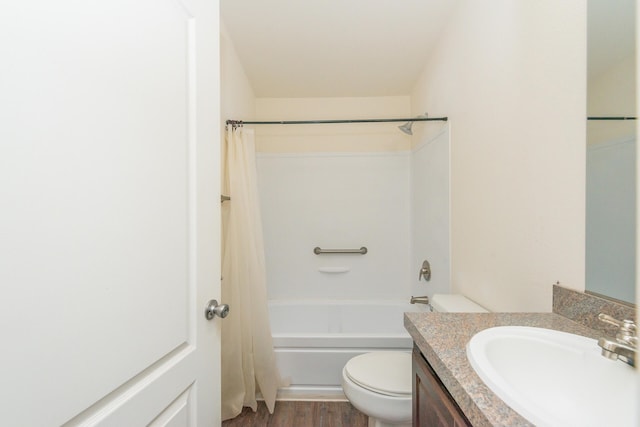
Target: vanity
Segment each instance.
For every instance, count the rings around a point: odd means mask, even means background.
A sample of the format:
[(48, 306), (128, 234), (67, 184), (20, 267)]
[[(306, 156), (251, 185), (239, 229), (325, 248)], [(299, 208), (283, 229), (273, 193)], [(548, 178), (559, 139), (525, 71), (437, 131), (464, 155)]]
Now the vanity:
[[(550, 313), (405, 313), (404, 323), (414, 342), (413, 362), (414, 388), (414, 426), (466, 426), (483, 427), (506, 426), (530, 426), (534, 425), (510, 407), (483, 382), (469, 362), (466, 349), (467, 344), (474, 335), (486, 329), (502, 326), (520, 326), (542, 328), (569, 333), (596, 339), (604, 335), (610, 336), (616, 329), (597, 320), (597, 312), (604, 312), (618, 318), (634, 318), (635, 314), (633, 308), (577, 292), (554, 286), (554, 312)], [(536, 366), (531, 369), (543, 370), (545, 366)]]

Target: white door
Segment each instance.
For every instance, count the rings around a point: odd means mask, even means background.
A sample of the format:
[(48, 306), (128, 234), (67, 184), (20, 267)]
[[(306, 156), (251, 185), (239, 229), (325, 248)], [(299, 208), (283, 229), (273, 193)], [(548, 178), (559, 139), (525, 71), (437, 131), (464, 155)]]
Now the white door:
[(3, 2), (0, 12), (0, 298), (0, 426), (94, 425), (123, 427), (152, 425), (211, 426), (220, 424), (219, 404), (220, 318), (207, 321), (203, 315), (207, 300), (219, 297), (219, 17), (217, 0), (16, 0)]

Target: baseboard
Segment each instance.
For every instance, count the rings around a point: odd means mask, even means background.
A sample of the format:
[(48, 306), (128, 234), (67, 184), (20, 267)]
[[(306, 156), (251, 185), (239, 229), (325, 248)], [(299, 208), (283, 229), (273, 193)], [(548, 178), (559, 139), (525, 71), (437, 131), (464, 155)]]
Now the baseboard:
[(285, 401), (348, 401), (341, 387), (336, 387), (318, 386), (314, 387), (304, 386), (290, 386), (278, 390), (276, 400)]

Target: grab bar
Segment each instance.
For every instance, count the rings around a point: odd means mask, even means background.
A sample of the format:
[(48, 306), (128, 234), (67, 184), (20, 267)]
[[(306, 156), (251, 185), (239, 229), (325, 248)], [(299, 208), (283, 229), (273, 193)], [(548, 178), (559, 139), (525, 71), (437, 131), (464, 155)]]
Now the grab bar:
[(315, 255), (324, 254), (360, 254), (365, 255), (368, 251), (366, 247), (362, 247), (359, 249), (323, 249), (319, 247), (315, 247), (313, 251)]

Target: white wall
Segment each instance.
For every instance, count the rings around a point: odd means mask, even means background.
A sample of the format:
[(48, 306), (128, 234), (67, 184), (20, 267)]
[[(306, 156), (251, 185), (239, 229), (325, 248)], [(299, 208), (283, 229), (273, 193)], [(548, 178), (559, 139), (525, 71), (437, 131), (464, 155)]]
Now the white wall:
[(255, 117), (255, 99), (252, 88), (238, 57), (232, 42), (228, 35), (223, 23), (221, 23), (220, 47), (221, 61), (221, 119), (223, 122), (229, 119), (240, 120), (247, 120)]
[[(382, 152), (408, 150), (412, 139), (398, 131), (396, 123), (360, 123), (354, 124), (265, 125), (256, 127), (256, 149), (261, 152)], [(410, 112), (410, 98), (406, 96), (390, 97), (311, 98), (257, 98), (256, 103), (256, 112), (259, 119), (267, 121), (294, 120), (363, 119), (394, 117), (408, 117)]]
[[(319, 298), (364, 299), (389, 298), (408, 299), (409, 295), (423, 295), (450, 291), (449, 166), (449, 135), (447, 122), (414, 123), (414, 129), (435, 129), (435, 134), (416, 139), (416, 146), (410, 149), (412, 138), (396, 129), (402, 123), (317, 125), (257, 126), (257, 145), (261, 151), (258, 159), (260, 194), (264, 228), (270, 298)], [(346, 119), (361, 118), (408, 117), (409, 97), (337, 98), (257, 99), (257, 115), (262, 120)], [(358, 248), (364, 245), (369, 249), (368, 255), (314, 255), (312, 249), (317, 246), (325, 248)], [(433, 272), (431, 282), (418, 281), (418, 271), (424, 259), (429, 259)], [(322, 270), (346, 270), (342, 273), (327, 273)]]
[(448, 115), (451, 123), (451, 179), (452, 287), (493, 311), (551, 311), (551, 284), (559, 280), (562, 285), (579, 290), (584, 290), (585, 213), (586, 23), (586, 2), (543, 0), (534, 2), (494, 0), (489, 8), (485, 2), (466, 0), (460, 4), (412, 93), (412, 110), (415, 115), (427, 110), (431, 115)]
[[(409, 273), (412, 286), (412, 295), (426, 295), (431, 296), (436, 293), (451, 293), (450, 274), (450, 159), (449, 124), (433, 123), (428, 125), (439, 131), (429, 139), (424, 139), (414, 147), (411, 154), (410, 169), (411, 200), (410, 204), (411, 214), (411, 263)], [(430, 264), (432, 272), (430, 281), (418, 280), (418, 273), (425, 258)], [(420, 126), (416, 122), (414, 129)]]
[[(407, 262), (409, 255), (409, 155), (405, 152), (389, 153), (334, 153), (260, 154), (257, 160), (259, 188), (264, 234), (267, 270), (268, 293), (269, 299), (298, 298), (373, 299), (380, 298), (409, 299), (409, 285)], [(340, 248), (357, 249), (364, 246), (368, 249), (367, 255), (315, 255), (312, 250), (317, 246), (324, 248)]]
[[(410, 244), (409, 235), (409, 146), (412, 139), (400, 132), (395, 123), (366, 124), (276, 125), (256, 126), (256, 145), (260, 153), (258, 157), (258, 179), (265, 238), (269, 298), (318, 298), (363, 299), (389, 298), (408, 299), (410, 294), (409, 265)], [(409, 97), (382, 97), (378, 98), (310, 98), (280, 99), (266, 98), (257, 100), (257, 117), (261, 120), (342, 119), (388, 117), (407, 117), (409, 108)], [(313, 248), (317, 246), (324, 248), (369, 248), (367, 255), (314, 255)], [(320, 268), (349, 270), (342, 273), (321, 272)]]

